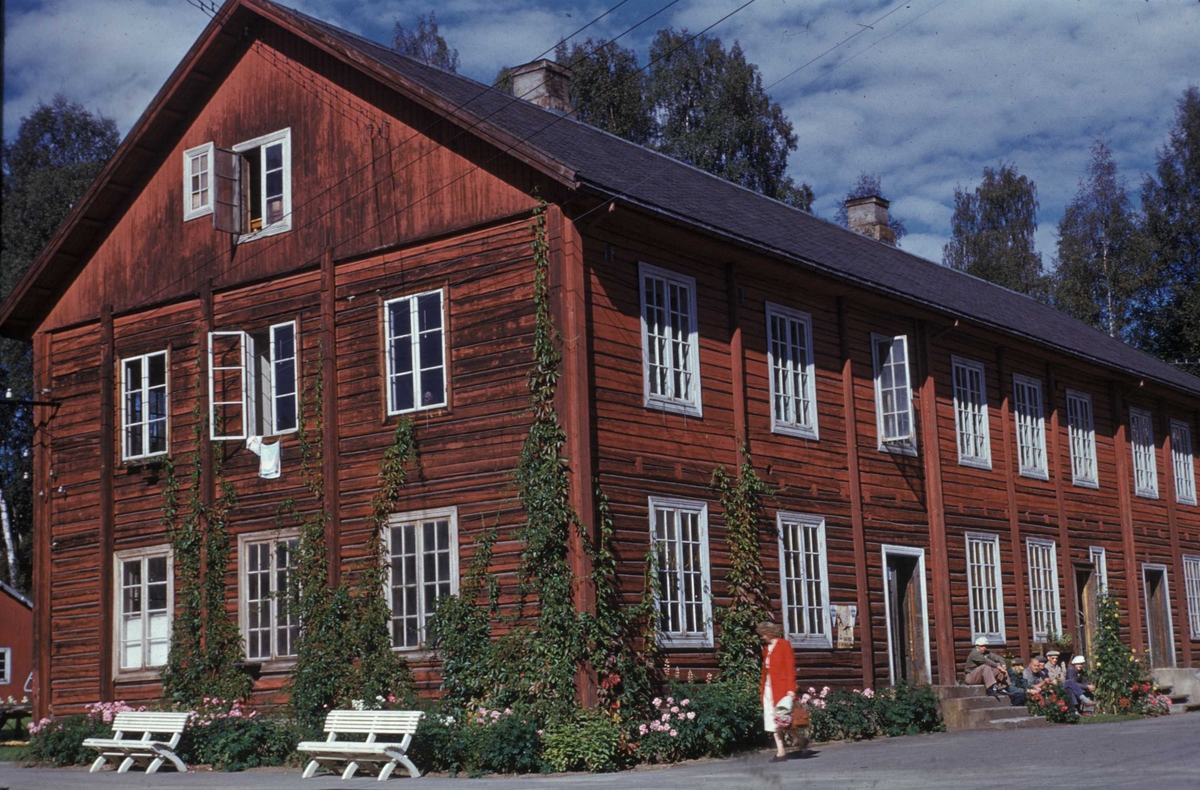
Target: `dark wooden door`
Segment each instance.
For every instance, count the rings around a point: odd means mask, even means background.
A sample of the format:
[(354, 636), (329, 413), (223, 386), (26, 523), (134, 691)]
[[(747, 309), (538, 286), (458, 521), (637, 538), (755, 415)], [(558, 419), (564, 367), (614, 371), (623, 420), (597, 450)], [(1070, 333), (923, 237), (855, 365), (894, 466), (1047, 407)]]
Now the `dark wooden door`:
[(912, 556), (888, 554), (886, 568), (889, 599), (888, 623), (891, 635), (893, 683), (904, 681), (915, 684), (925, 682), (928, 678), (928, 668), (926, 664), (926, 633), (923, 602), (924, 585), (919, 573), (919, 558)]
[[(1091, 564), (1085, 565), (1075, 565), (1076, 585), (1077, 617), (1076, 632), (1079, 637), (1078, 652), (1090, 657), (1093, 649), (1098, 620), (1098, 583), (1094, 568)], [(1070, 661), (1069, 657), (1061, 660)]]
[(1147, 624), (1151, 667), (1174, 667), (1173, 637), (1170, 619), (1169, 600), (1165, 572), (1160, 569), (1145, 568), (1143, 572), (1145, 588), (1147, 615)]

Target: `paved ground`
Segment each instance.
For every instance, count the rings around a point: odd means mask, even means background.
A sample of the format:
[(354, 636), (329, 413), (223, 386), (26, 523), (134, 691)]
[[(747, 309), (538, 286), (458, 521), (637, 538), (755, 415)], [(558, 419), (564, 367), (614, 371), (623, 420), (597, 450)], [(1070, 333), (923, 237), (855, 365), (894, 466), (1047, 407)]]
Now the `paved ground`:
[[(788, 788), (811, 790), (915, 790), (989, 788), (1021, 789), (1074, 788), (1157, 790), (1200, 790), (1200, 715), (1192, 714), (1118, 723), (1015, 731), (954, 733), (891, 739), (865, 743), (826, 745), (812, 751), (808, 757), (779, 764), (768, 763), (767, 754), (605, 775), (583, 775), (466, 780), (440, 777), (392, 778), (387, 787), (504, 790), (574, 788), (674, 790)], [(267, 770), (233, 774), (206, 773), (145, 775), (105, 773), (91, 775), (82, 770), (26, 769), (0, 762), (0, 787), (18, 790), (89, 790), (93, 788), (218, 788), (222, 790), (352, 790), (381, 786), (366, 777), (345, 782), (327, 775), (304, 781), (296, 771)]]

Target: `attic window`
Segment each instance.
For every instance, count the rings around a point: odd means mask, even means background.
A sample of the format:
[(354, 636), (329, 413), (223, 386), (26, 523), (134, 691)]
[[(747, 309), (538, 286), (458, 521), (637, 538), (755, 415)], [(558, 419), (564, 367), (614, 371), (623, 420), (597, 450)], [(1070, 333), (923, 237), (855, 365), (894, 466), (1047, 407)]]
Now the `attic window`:
[(212, 142), (184, 151), (183, 156), (183, 183), (184, 221), (211, 214), (213, 210), (212, 193), (212, 173), (214, 146)]
[(232, 150), (217, 149), (214, 156), (214, 184), (216, 191), (214, 217), (214, 228), (239, 235), (239, 243), (290, 230), (292, 226), (291, 209), (291, 183), (290, 128), (235, 145)]

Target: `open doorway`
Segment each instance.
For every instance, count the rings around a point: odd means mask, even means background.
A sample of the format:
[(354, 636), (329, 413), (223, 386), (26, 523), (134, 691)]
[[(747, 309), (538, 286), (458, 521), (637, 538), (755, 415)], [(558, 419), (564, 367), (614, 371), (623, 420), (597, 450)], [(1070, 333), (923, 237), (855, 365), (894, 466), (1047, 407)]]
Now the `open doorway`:
[(886, 545), (882, 547), (885, 589), (885, 605), (888, 633), (889, 665), (893, 685), (903, 681), (915, 684), (931, 682), (924, 554), (924, 549)]
[(1092, 655), (1098, 624), (1098, 598), (1100, 583), (1093, 563), (1075, 564), (1076, 609), (1077, 615), (1076, 632), (1079, 636), (1077, 651), (1089, 657)]
[(1151, 668), (1175, 667), (1173, 628), (1171, 617), (1168, 581), (1166, 565), (1158, 565), (1144, 564), (1142, 570)]

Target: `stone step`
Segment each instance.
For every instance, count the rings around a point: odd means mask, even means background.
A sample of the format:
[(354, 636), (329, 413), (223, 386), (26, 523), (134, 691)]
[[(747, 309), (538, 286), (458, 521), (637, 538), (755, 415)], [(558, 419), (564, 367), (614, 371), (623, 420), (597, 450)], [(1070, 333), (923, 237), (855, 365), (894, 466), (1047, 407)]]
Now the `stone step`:
[(1187, 694), (1168, 694), (1168, 697), (1172, 705), (1183, 705), (1189, 702), (1191, 696)]
[(1017, 729), (1040, 728), (1050, 726), (1044, 717), (1020, 716), (1017, 717), (1005, 718), (993, 720), (976, 728), (983, 730), (1000, 730)]
[(965, 711), (978, 709), (1001, 708), (1007, 708), (1011, 706), (1008, 701), (990, 696), (983, 696), (979, 697), (962, 697), (943, 700), (941, 704), (943, 711), (950, 709), (957, 711)]
[(985, 697), (987, 696), (982, 686), (976, 685), (972, 686), (960, 685), (940, 685), (932, 687), (935, 694), (942, 700), (955, 699), (967, 697)]

